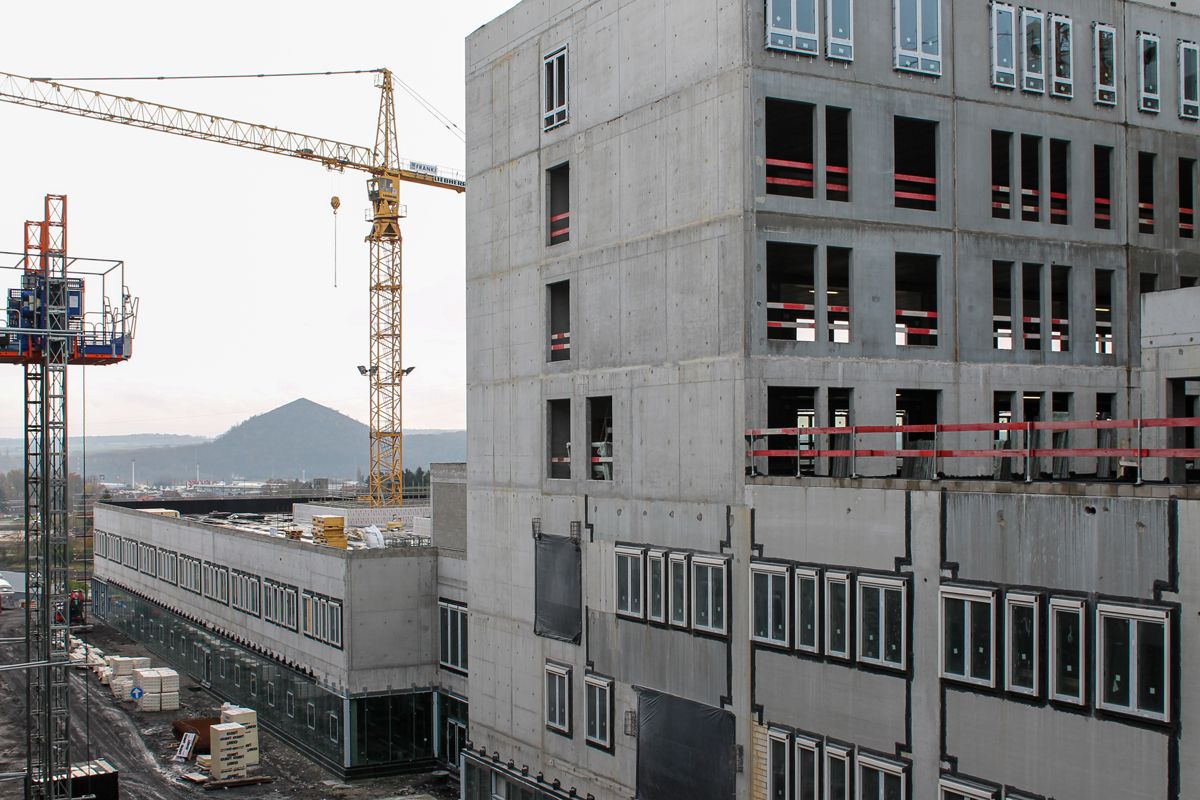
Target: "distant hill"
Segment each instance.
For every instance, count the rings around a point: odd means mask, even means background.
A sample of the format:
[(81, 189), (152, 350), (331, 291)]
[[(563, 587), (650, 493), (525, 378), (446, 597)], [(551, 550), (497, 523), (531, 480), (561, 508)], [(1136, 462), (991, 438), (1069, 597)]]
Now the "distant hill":
[[(270, 411), (247, 419), (216, 438), (168, 446), (135, 447), (97, 452), (90, 437), (87, 469), (90, 476), (103, 475), (105, 481), (129, 481), (132, 461), (136, 461), (138, 483), (182, 482), (196, 477), (198, 465), (201, 480), (229, 480), (234, 474), (248, 480), (307, 477), (353, 478), (368, 471), (369, 439), (367, 426), (337, 411), (302, 398)], [(466, 431), (406, 433), (404, 441), (405, 468), (428, 467), (431, 462), (466, 460)], [(19, 456), (19, 442), (15, 454)]]

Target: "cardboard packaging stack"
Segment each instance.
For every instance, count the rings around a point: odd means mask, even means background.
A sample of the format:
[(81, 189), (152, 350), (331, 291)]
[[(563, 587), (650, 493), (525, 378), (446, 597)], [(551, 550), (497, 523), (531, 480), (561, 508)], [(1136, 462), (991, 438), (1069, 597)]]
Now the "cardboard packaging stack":
[(256, 711), (252, 709), (225, 704), (221, 711), (221, 723), (236, 723), (242, 725), (246, 732), (246, 763), (250, 766), (257, 765), (259, 761), (259, 737)]
[(343, 549), (347, 549), (347, 542), (345, 528), (345, 518), (341, 516), (327, 515), (313, 515), (312, 520), (312, 528), (313, 538), (315, 543)]
[(299, 540), (302, 538), (303, 528), (298, 526), (285, 526), (282, 531), (289, 540)]
[(210, 774), (213, 780), (224, 780), (245, 777), (247, 770), (247, 733), (245, 727), (238, 723), (223, 723), (210, 726)]
[(180, 709), (179, 698), (179, 675), (174, 669), (162, 668), (158, 670), (161, 683), (161, 711), (171, 711)]
[(133, 670), (133, 687), (141, 689), (143, 694), (137, 701), (138, 709), (142, 711), (170, 711), (179, 709), (179, 685), (178, 674), (175, 670), (164, 668), (146, 668)]

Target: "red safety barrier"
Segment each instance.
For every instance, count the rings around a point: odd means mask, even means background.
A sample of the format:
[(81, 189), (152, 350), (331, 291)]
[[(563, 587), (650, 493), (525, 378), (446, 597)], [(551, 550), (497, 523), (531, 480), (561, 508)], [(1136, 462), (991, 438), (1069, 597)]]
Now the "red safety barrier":
[[(896, 200), (905, 200), (936, 205), (936, 196), (937, 177), (895, 173), (895, 179), (894, 196)], [(933, 187), (933, 192), (923, 191), (917, 191), (922, 187)]]
[(789, 194), (811, 197), (814, 186), (814, 165), (810, 162), (797, 161), (775, 158), (766, 158), (766, 182), (770, 193), (775, 186), (774, 193)]
[[(552, 241), (556, 239), (568, 236), (570, 230), (569, 223), (570, 212), (566, 212), (550, 217), (550, 237)], [(567, 223), (559, 227), (554, 227), (558, 223)]]
[(1195, 228), (1194, 223), (1194, 209), (1181, 207), (1179, 210), (1179, 226), (1180, 234), (1186, 238), (1191, 238), (1193, 232)]
[(570, 331), (561, 333), (551, 334), (550, 339), (550, 347), (551, 351), (569, 350), (571, 346), (569, 341), (570, 337)]

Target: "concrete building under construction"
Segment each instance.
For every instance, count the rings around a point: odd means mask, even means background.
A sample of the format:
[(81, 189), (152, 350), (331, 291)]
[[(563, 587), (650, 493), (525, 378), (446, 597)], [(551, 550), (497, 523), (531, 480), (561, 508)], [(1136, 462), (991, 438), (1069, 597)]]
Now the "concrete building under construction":
[(524, 0), (467, 39), (468, 581), (471, 721), (464, 798), (769, 798), (773, 800), (1085, 800), (1094, 796), (1165, 800), (1200, 796), (1200, 696), (1186, 677), (1200, 665), (1200, 495), (1193, 485), (1200, 352), (1193, 310), (1200, 297), (1195, 225), (1200, 106), (1200, 13), (1164, 0), (1016, 4), (927, 0), (724, 0), (625, 2)]

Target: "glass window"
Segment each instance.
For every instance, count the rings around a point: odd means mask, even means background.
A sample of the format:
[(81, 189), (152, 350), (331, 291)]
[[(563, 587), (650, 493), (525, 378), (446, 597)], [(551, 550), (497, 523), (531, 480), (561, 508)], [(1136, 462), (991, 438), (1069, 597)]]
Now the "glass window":
[(784, 646), (788, 646), (789, 575), (786, 567), (775, 565), (753, 564), (750, 573), (752, 595), (751, 614), (751, 638), (755, 641)]
[(767, 34), (767, 48), (783, 50), (809, 55), (817, 55), (819, 51), (818, 20), (818, 0), (769, 0), (768, 5)]
[(1106, 24), (1095, 24), (1094, 29), (1094, 47), (1095, 103), (1115, 106), (1117, 97), (1115, 28)]
[(1051, 32), (1053, 44), (1053, 79), (1051, 87), (1051, 94), (1058, 97), (1069, 98), (1073, 96), (1073, 21), (1068, 17), (1051, 14)]
[(658, 622), (666, 622), (666, 608), (667, 604), (666, 585), (666, 554), (660, 551), (656, 552), (652, 551), (648, 557), (648, 619)]
[(1044, 33), (1044, 18), (1041, 12), (1023, 7), (1021, 12), (1022, 28), (1022, 60), (1023, 78), (1022, 87), (1025, 92), (1042, 93), (1045, 89), (1045, 59), (1043, 47)]
[(642, 588), (643, 576), (643, 551), (639, 549), (618, 547), (616, 551), (616, 605), (618, 614), (640, 618), (643, 616)]
[(994, 627), (993, 623), (994, 595), (990, 590), (983, 590), (943, 586), (942, 591), (942, 676), (950, 679), (990, 686), (994, 686)]
[(693, 625), (695, 629), (715, 633), (725, 634), (727, 628), (725, 610), (726, 588), (725, 574), (726, 564), (725, 560), (693, 558)]
[[(439, 603), (440, 623), (440, 664), (446, 667), (465, 671), (467, 667), (467, 609), (459, 605), (444, 601)], [(340, 630), (340, 614), (338, 625)]]
[(1169, 612), (1164, 609), (1152, 609), (1101, 604), (1097, 609), (1097, 628), (1099, 636), (1099, 652), (1097, 658), (1098, 681), (1100, 685), (1098, 704), (1100, 708), (1169, 722), (1169, 709), (1167, 698), (1169, 691), (1169, 639), (1168, 634)]
[(842, 572), (827, 572), (825, 576), (826, 604), (826, 632), (825, 651), (828, 655), (849, 658), (849, 603), (850, 581), (848, 573)]
[(796, 742), (795, 777), (795, 800), (820, 800), (821, 794), (819, 779), (820, 773), (819, 765), (820, 755), (820, 745), (818, 741), (798, 734), (795, 738)]
[(941, 75), (940, 24), (940, 0), (894, 0), (895, 56), (895, 69)]
[(992, 3), (992, 82), (994, 86), (1005, 88), (1014, 88), (1016, 83), (1016, 68), (1015, 11), (1012, 5), (1004, 3)]
[(1180, 41), (1178, 47), (1180, 105), (1179, 114), (1181, 118), (1195, 120), (1200, 118), (1200, 46), (1192, 42)]
[(820, 577), (819, 570), (796, 568), (796, 649), (814, 653), (820, 652), (819, 625), (819, 587)]
[(841, 746), (831, 744), (826, 747), (825, 793), (827, 800), (850, 800), (850, 773), (852, 756), (849, 749)]
[(544, 80), (543, 78), (544, 102), (543, 131), (548, 131), (566, 123), (568, 119), (568, 74), (567, 70), (568, 56), (567, 45), (563, 46), (545, 55), (543, 61)]
[(687, 627), (689, 619), (688, 610), (688, 560), (686, 554), (670, 554), (669, 561), (670, 600), (669, 608), (671, 625)]
[(858, 761), (860, 786), (857, 800), (904, 800), (906, 795), (905, 774), (905, 766), (902, 764), (860, 754)]
[(1054, 700), (1076, 704), (1083, 704), (1085, 695), (1083, 671), (1084, 619), (1082, 601), (1059, 598), (1052, 598), (1049, 603), (1050, 643), (1050, 697)]
[(829, 59), (853, 61), (853, 0), (827, 0), (826, 7), (827, 11), (826, 34), (826, 54)]
[[(939, 782), (939, 800), (998, 800), (998, 791), (975, 783), (954, 778), (942, 777)], [(1014, 797), (1010, 793), (1009, 797)]]
[(1007, 690), (1014, 692), (1033, 695), (1038, 695), (1039, 660), (1038, 655), (1039, 631), (1039, 601), (1035, 595), (1011, 593), (1006, 596), (1006, 626), (1008, 637), (1008, 663), (1006, 672)]
[(1159, 54), (1160, 40), (1158, 36), (1150, 33), (1140, 32), (1138, 36), (1138, 49), (1140, 53), (1139, 70), (1139, 106), (1140, 110), (1151, 113), (1156, 113), (1160, 110), (1159, 65)]
[(906, 662), (906, 640), (905, 629), (906, 585), (903, 580), (860, 575), (857, 580), (859, 621), (858, 659), (863, 662), (904, 669)]
[(768, 766), (768, 800), (790, 800), (791, 783), (790, 778), (790, 750), (789, 735), (783, 731), (772, 729), (769, 733)]
[(570, 736), (570, 668), (548, 662), (545, 666), (545, 723), (548, 728)]
[(612, 709), (611, 701), (612, 681), (598, 676), (586, 675), (585, 679), (587, 710), (586, 742), (605, 748), (611, 745), (610, 724)]

